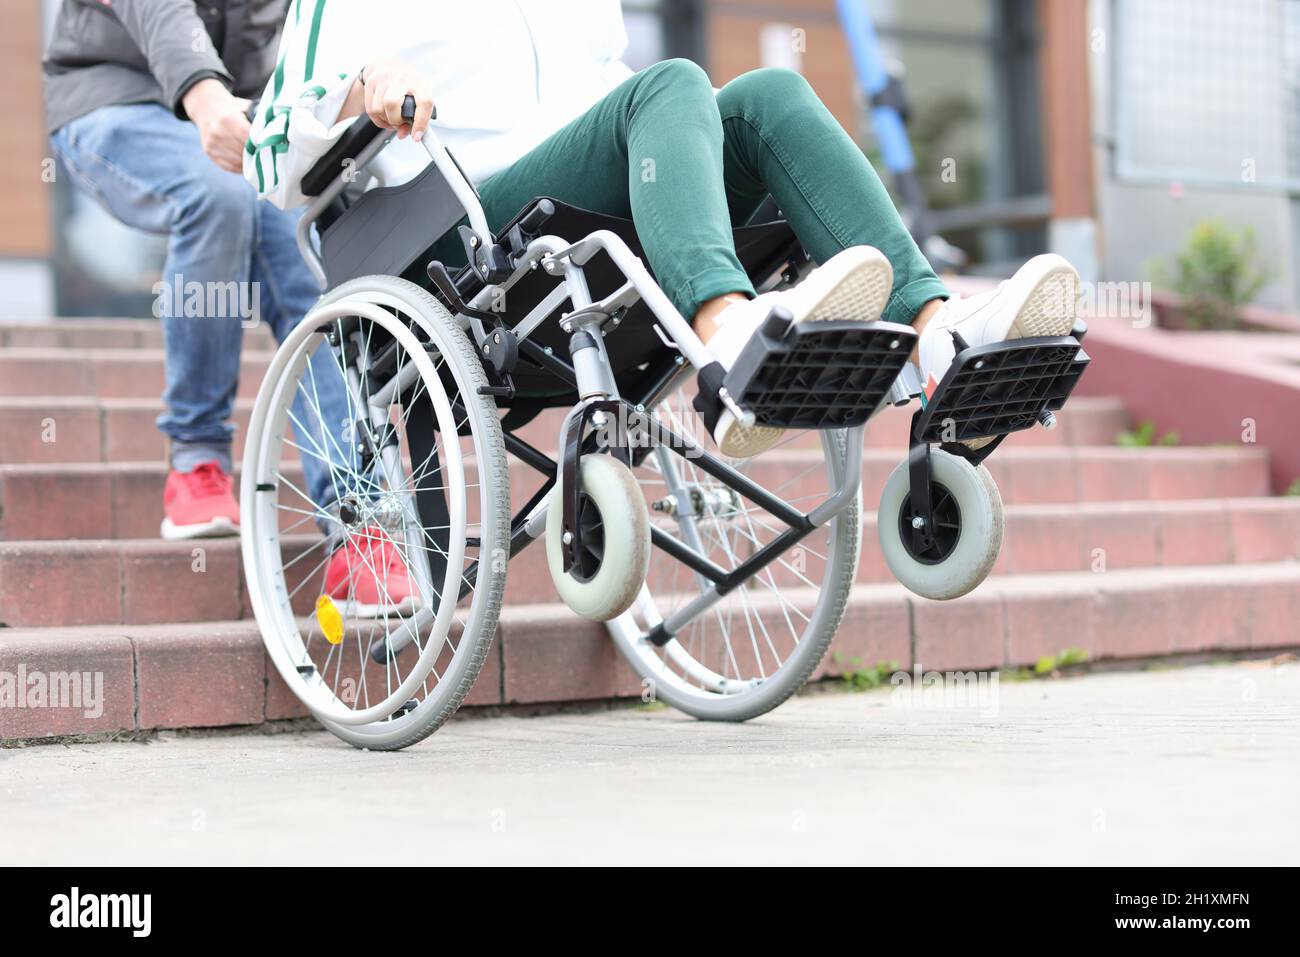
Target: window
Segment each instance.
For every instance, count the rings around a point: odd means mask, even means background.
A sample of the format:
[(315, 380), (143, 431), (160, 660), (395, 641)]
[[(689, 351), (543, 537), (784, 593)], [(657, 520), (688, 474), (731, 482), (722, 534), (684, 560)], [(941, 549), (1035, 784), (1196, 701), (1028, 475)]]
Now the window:
[[(1042, 217), (1013, 225), (1000, 223), (1022, 201), (1043, 194), (1044, 181), (1038, 94), (1037, 24), (1032, 0), (969, 0), (960, 4), (944, 0), (868, 0), (886, 56), (905, 66), (905, 88), (912, 111), (910, 132), (921, 182), (945, 238), (967, 250), (975, 263), (986, 263), (996, 271), (998, 263), (1018, 260), (1042, 250), (1045, 244), (1046, 203)], [(955, 175), (950, 178), (938, 175), (947, 159)]]

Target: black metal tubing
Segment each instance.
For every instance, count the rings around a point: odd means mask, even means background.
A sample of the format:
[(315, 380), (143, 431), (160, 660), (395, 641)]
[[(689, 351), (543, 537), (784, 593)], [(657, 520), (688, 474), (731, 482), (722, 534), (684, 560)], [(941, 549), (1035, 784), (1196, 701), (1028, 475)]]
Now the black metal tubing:
[(974, 466), (981, 464), (1007, 437), (1009, 433), (997, 435), (989, 442), (977, 449), (971, 449), (962, 443), (941, 443), (940, 448), (945, 451), (964, 458)]
[(728, 579), (729, 573), (725, 570), (667, 532), (653, 525), (650, 530), (652, 544), (706, 578), (719, 585)]
[[(743, 474), (664, 426), (656, 425), (656, 434), (650, 436), (652, 442), (666, 446), (676, 454), (691, 461), (702, 470), (757, 504), (788, 526), (810, 531), (813, 527), (808, 515), (794, 508)], [(660, 441), (666, 435), (668, 442)]]
[(680, 372), (682, 367), (678, 362), (680, 355), (674, 356), (670, 353), (661, 360), (651, 362), (645, 371), (625, 389), (620, 387), (620, 391), (636, 397), (629, 400), (632, 404), (650, 405), (652, 399), (658, 396)]
[(576, 386), (576, 373), (571, 365), (556, 357), (526, 337), (518, 342), (520, 353), (540, 367), (544, 368), (556, 375), (569, 385)]
[(756, 503), (786, 525), (787, 529), (729, 572), (674, 536), (652, 526), (651, 543), (715, 583), (720, 594), (727, 594), (778, 558), (781, 553), (804, 538), (815, 528), (808, 515), (795, 509), (742, 474), (660, 424), (645, 432), (652, 444), (665, 446), (672, 452), (695, 463), (704, 471)]
[[(918, 441), (914, 438), (909, 448), (908, 460), (909, 480), (909, 497), (913, 515), (922, 519), (920, 527), (914, 525), (911, 532), (914, 553), (920, 554), (931, 545), (932, 506), (930, 447), (928, 442)], [(897, 516), (879, 515), (878, 522), (897, 521)]]
[(553, 479), (556, 477), (557, 463), (544, 453), (518, 437), (512, 432), (504, 432), (504, 442), (506, 450), (537, 471)]
[[(581, 529), (578, 521), (580, 504), (580, 484), (579, 469), (581, 454), (597, 449), (594, 435), (583, 436), (587, 421), (598, 412), (618, 418), (624, 407), (619, 400), (606, 399), (586, 402), (578, 413), (567, 420), (564, 433), (561, 465), (563, 497), (562, 501), (563, 515), (562, 519), (564, 571), (569, 572), (577, 562), (581, 549)], [(610, 452), (630, 467), (631, 460), (630, 445), (621, 431), (614, 438), (614, 444), (608, 447)]]
[[(663, 445), (676, 454), (694, 462), (704, 471), (756, 503), (786, 525), (787, 529), (734, 569), (728, 571), (679, 539), (655, 526), (650, 527), (652, 544), (714, 583), (722, 595), (728, 593), (778, 558), (781, 553), (804, 538), (815, 528), (808, 515), (790, 506), (739, 472), (660, 424), (655, 422), (654, 428), (643, 431), (653, 445)], [(506, 448), (527, 464), (548, 477), (547, 492), (554, 485), (557, 463), (512, 433), (505, 433)], [(533, 540), (524, 534), (519, 542), (520, 520), (530, 513), (540, 499), (536, 496), (514, 516), (512, 523), (519, 530), (512, 538), (511, 557)], [(629, 414), (635, 414), (634, 407), (624, 401)]]
[[(757, 552), (751, 558), (720, 578), (714, 581), (719, 595), (725, 595), (755, 575), (778, 558), (781, 553), (807, 536), (812, 529), (788, 528)], [(676, 637), (676, 633), (669, 633), (661, 622), (648, 633), (648, 640), (660, 648)], [(674, 545), (699, 559), (698, 554), (672, 537), (667, 536)], [(652, 542), (655, 541), (654, 531), (652, 527)], [(686, 561), (685, 555), (681, 560)]]
[(810, 523), (806, 528), (790, 527), (775, 538), (744, 562), (729, 573), (725, 581), (718, 583), (718, 592), (724, 596), (779, 558), (780, 554), (800, 541), (814, 529)]

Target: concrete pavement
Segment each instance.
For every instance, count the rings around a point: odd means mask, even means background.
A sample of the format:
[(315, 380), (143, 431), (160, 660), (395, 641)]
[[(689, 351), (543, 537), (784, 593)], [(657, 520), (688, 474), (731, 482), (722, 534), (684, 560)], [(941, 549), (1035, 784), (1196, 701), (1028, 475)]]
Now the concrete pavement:
[(279, 863), (473, 864), (477, 863), (1300, 864), (1300, 664), (1237, 663), (998, 685), (996, 707), (905, 708), (888, 692), (807, 694), (747, 726), (703, 724), (667, 710), (630, 709), (578, 714), (458, 719), (422, 744), (399, 754), (360, 753), (321, 732), (195, 736), (163, 734), (148, 743), (54, 745), (0, 751), (0, 864)]

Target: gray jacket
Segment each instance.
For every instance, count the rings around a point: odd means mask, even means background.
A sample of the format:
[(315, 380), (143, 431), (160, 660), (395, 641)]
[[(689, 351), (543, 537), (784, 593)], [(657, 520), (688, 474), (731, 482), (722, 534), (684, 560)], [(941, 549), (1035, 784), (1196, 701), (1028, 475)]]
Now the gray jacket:
[(218, 79), (237, 95), (256, 99), (275, 66), (279, 34), (290, 0), (63, 0), (43, 62), (47, 127), (50, 132), (76, 118), (104, 106), (128, 103), (155, 102), (168, 106), (182, 120), (187, 118), (180, 100), (196, 82), (207, 77)]

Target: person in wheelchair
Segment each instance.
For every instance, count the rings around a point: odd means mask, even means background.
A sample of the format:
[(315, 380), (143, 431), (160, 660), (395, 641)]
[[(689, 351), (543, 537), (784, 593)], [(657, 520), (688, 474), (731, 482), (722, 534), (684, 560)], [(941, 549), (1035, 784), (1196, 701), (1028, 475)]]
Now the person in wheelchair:
[[(265, 198), (286, 209), (304, 203), (301, 178), (340, 140), (352, 119), (363, 114), (406, 141), (390, 184), (415, 176), (430, 160), (417, 146), (432, 121), (480, 197), (490, 226), (496, 230), (535, 196), (547, 196), (598, 212), (631, 218), (655, 278), (726, 369), (774, 308), (785, 307), (796, 322), (831, 318), (908, 323), (919, 333), (916, 358), (928, 389), (941, 380), (954, 354), (952, 331), (972, 347), (1021, 336), (1066, 335), (1074, 324), (1078, 277), (1072, 265), (1056, 254), (1035, 256), (995, 291), (964, 299), (951, 295), (915, 244), (869, 161), (798, 72), (772, 67), (745, 73), (715, 91), (702, 68), (687, 59), (668, 59), (634, 74), (620, 59), (628, 42), (618, 0), (573, 0), (562, 5), (495, 0), (473, 3), (378, 0), (359, 11), (353, 5), (299, 0), (285, 29), (279, 68), (269, 82), (250, 137), (244, 172)], [(747, 222), (770, 195), (819, 269), (794, 288), (757, 295), (733, 248), (731, 226)], [(780, 440), (781, 429), (744, 424), (724, 408), (711, 434), (724, 455), (740, 458), (759, 454)], [(415, 118), (407, 123), (400, 112), (407, 95), (415, 97)]]
[[(328, 730), (359, 747), (396, 750), (424, 738), (456, 711), (488, 657), (512, 569), (534, 542), (567, 609), (604, 625), (650, 697), (707, 720), (745, 720), (775, 708), (814, 674), (842, 620), (851, 613), (861, 541), (863, 426), (880, 409), (917, 400), (907, 456), (884, 485), (875, 524), (886, 566), (905, 587), (928, 598), (953, 599), (980, 585), (997, 560), (1004, 523), (1000, 494), (983, 461), (1007, 433), (1053, 421), (1088, 362), (1075, 321), (1076, 271), (1059, 256), (1036, 256), (994, 292), (964, 300), (951, 295), (913, 242), (870, 163), (796, 72), (753, 70), (715, 89), (697, 64), (671, 59), (635, 73), (620, 61), (627, 39), (617, 0), (433, 2), (296, 0), (244, 154), (244, 174), (264, 198), (284, 208), (306, 205), (296, 235), (302, 256), (326, 292), (278, 350), (253, 407), (242, 472), (243, 560), (250, 601), (276, 671)], [(346, 387), (348, 441), (340, 448), (293, 405), (316, 406), (316, 363), (339, 370)], [(295, 484), (285, 458), (328, 460), (335, 535), (316, 541), (294, 533), (324, 507)], [(543, 572), (511, 576), (524, 602), (550, 601)], [(558, 429), (538, 414), (568, 409)]]

